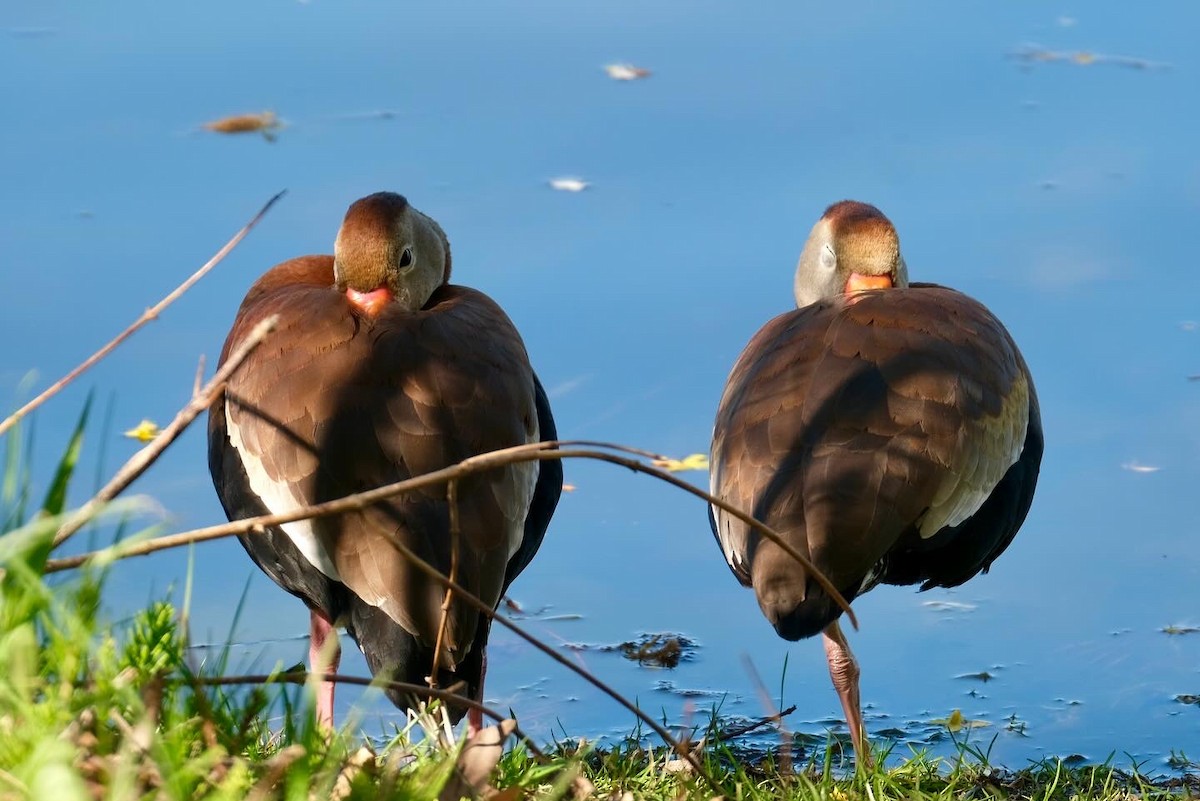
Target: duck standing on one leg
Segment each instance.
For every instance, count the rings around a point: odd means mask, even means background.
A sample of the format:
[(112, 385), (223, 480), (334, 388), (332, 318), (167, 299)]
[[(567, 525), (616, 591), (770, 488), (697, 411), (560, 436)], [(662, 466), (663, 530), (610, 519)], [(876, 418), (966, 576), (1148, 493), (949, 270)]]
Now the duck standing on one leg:
[[(711, 451), (712, 494), (768, 523), (814, 563), (849, 601), (879, 583), (953, 587), (988, 569), (1020, 529), (1032, 502), (1043, 450), (1039, 405), (1030, 372), (1009, 333), (984, 306), (957, 291), (931, 284), (910, 284), (894, 225), (872, 205), (845, 200), (829, 207), (811, 232), (799, 260), (794, 285), (797, 308), (768, 322), (751, 340), (732, 369), (717, 414)], [(870, 764), (859, 700), (859, 669), (837, 622), (840, 610), (792, 557), (735, 517), (713, 507), (709, 522), (733, 572), (742, 584), (754, 588), (761, 609), (781, 637), (792, 641), (822, 633), (832, 680), (839, 694), (859, 763)]]
[[(377, 193), (351, 204), (337, 237), (334, 255), (303, 256), (281, 263), (264, 274), (247, 292), (222, 352), (222, 360), (261, 319), (278, 314), (278, 328), (242, 365), (209, 411), (209, 466), (218, 495), (230, 520), (289, 511), (434, 471), (487, 451), (557, 438), (552, 413), (517, 330), (499, 306), (482, 292), (450, 284), (449, 244), (440, 226), (395, 193)], [(344, 625), (362, 649), (372, 673), (421, 685), (432, 672), (441, 688), (465, 683), (464, 696), (482, 701), (490, 619), (464, 602), (451, 603), (436, 671), (433, 664), (445, 587), (414, 568), (392, 544), (394, 537), (447, 575), (452, 567), (452, 541), (445, 485), (400, 495), (360, 512), (289, 523), (239, 537), (251, 557), (276, 583), (305, 602), (311, 613), (311, 661), (314, 672), (336, 672), (340, 656), (335, 627)], [(460, 479), (457, 486), (459, 530), (456, 581), (494, 608), (539, 547), (562, 490), (562, 470), (559, 461), (529, 461)], [(323, 681), (317, 696), (317, 721), (332, 728), (334, 684)], [(413, 707), (419, 699), (389, 690), (389, 698), (401, 708)], [(470, 731), (478, 731), (482, 717), (471, 711)], [(462, 718), (461, 707), (449, 706), (453, 719)]]

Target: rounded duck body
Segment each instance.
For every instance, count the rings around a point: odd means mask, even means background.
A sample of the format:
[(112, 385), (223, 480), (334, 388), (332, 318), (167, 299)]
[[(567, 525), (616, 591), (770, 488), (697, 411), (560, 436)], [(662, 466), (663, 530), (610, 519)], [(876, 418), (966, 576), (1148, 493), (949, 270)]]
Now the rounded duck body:
[[(334, 255), (303, 256), (276, 265), (255, 282), (242, 303), (222, 351), (222, 361), (261, 320), (278, 314), (278, 327), (247, 359), (209, 410), (209, 465), (215, 487), (229, 519), (287, 512), (438, 470), (483, 452), (557, 438), (550, 406), (515, 326), (496, 303), (479, 291), (450, 284), (450, 247), (440, 227), (399, 195), (379, 192), (352, 204), (339, 231)], [(457, 481), (457, 548), (453, 540), (445, 485), (407, 493), (358, 512), (283, 524), (239, 537), (258, 567), (310, 608), (313, 671), (335, 672), (339, 655), (334, 627), (344, 625), (362, 650), (373, 674), (421, 685), (432, 675), (440, 687), (459, 686), (466, 697), (481, 701), (490, 619), (465, 603), (453, 602), (442, 624), (443, 586), (412, 565), (392, 543), (399, 542), (446, 575), (454, 563), (456, 582), (495, 608), (508, 586), (538, 551), (563, 485), (559, 461), (532, 461), (473, 475)], [(317, 715), (322, 724), (332, 727), (333, 684), (326, 682), (318, 690)], [(414, 708), (420, 698), (388, 691), (397, 706)], [(477, 731), (482, 718), (472, 710), (471, 729)], [(460, 719), (462, 708), (450, 705), (452, 719)]]
[[(752, 338), (732, 369), (717, 411), (711, 453), (712, 494), (749, 512), (780, 533), (823, 572), (849, 601), (879, 583), (951, 587), (987, 570), (1022, 526), (1034, 494), (1043, 448), (1039, 404), (1030, 371), (1006, 328), (982, 304), (951, 288), (910, 282), (895, 229), (881, 212), (866, 204), (846, 200), (829, 207), (814, 228), (801, 255), (794, 284), (798, 308), (773, 318)], [(841, 610), (783, 549), (737, 519), (713, 507), (709, 520), (731, 570), (742, 584), (753, 587), (763, 613), (781, 637), (792, 641), (822, 632), (830, 668), (860, 761), (868, 762), (858, 695), (858, 668), (837, 622)]]

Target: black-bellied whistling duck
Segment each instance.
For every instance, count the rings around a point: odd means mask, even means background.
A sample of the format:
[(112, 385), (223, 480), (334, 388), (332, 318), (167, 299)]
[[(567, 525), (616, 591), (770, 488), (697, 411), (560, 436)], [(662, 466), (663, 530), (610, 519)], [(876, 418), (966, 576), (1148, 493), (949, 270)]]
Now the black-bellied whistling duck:
[[(209, 413), (209, 464), (216, 490), (230, 519), (288, 511), (437, 470), (486, 451), (557, 438), (550, 407), (515, 327), (499, 306), (482, 292), (448, 283), (451, 267), (449, 244), (440, 226), (395, 193), (378, 193), (351, 204), (338, 233), (334, 255), (303, 256), (274, 266), (249, 289), (226, 341), (221, 361), (261, 319), (279, 314), (278, 328), (235, 374)], [(239, 537), (252, 558), (276, 583), (305, 602), (311, 613), (311, 660), (314, 672), (336, 671), (340, 655), (334, 627), (344, 625), (363, 651), (372, 673), (421, 685), (431, 673), (445, 589), (413, 567), (389, 541), (394, 537), (445, 573), (451, 571), (452, 545), (445, 486), (400, 495), (362, 512), (285, 524)], [(460, 480), (456, 491), (461, 532), (456, 581), (494, 607), (538, 549), (562, 490), (561, 463), (531, 461)], [(435, 677), (442, 688), (464, 682), (466, 697), (481, 700), (490, 620), (461, 601), (452, 605)], [(317, 718), (332, 728), (334, 686), (324, 682), (317, 692)], [(414, 706), (417, 699), (389, 691), (389, 698), (401, 708)], [(470, 731), (478, 731), (481, 717), (472, 710)], [(455, 721), (462, 709), (449, 707)]]
[[(957, 291), (931, 284), (910, 284), (894, 226), (874, 206), (847, 200), (830, 206), (811, 231), (799, 260), (793, 287), (798, 308), (772, 319), (751, 339), (732, 369), (717, 412), (711, 452), (713, 494), (777, 529), (851, 600), (879, 583), (953, 587), (986, 570), (1017, 533), (1032, 502), (1043, 449), (1039, 407), (1030, 372), (1007, 330), (983, 305)], [(762, 611), (781, 637), (792, 641), (822, 633), (831, 676), (840, 698), (859, 763), (870, 764), (859, 700), (859, 669), (838, 624), (840, 609), (780, 547), (734, 517), (713, 508), (710, 523), (732, 571), (742, 584), (753, 587)]]

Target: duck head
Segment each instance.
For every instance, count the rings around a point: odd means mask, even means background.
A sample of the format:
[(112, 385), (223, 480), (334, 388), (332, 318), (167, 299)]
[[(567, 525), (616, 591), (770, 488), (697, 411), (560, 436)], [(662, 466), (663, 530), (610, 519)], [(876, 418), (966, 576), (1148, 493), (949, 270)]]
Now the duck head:
[(334, 252), (335, 289), (344, 293), (352, 304), (372, 318), (393, 304), (412, 312), (421, 309), (437, 289), (450, 279), (450, 254), (448, 241), (440, 226), (432, 219), (412, 207), (404, 197), (396, 193), (382, 192), (362, 198), (351, 205), (338, 232)]
[(804, 307), (820, 300), (831, 299), (840, 295), (849, 296), (865, 290), (908, 286), (907, 268), (900, 252), (898, 236), (892, 223), (873, 205), (847, 200), (830, 205), (812, 229), (801, 254), (795, 275), (794, 290), (797, 306)]

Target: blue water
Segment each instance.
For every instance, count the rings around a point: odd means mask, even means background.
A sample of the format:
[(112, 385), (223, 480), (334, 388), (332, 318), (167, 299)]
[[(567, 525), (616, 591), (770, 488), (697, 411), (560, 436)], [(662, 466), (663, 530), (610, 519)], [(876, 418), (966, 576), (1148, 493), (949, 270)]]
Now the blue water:
[[(245, 288), (270, 264), (301, 253), (328, 252), (346, 205), (373, 190), (398, 190), (444, 225), (453, 245), (457, 280), (491, 293), (517, 322), (552, 398), (562, 436), (609, 439), (679, 456), (705, 449), (726, 371), (756, 327), (789, 305), (793, 264), (809, 228), (826, 204), (847, 196), (876, 203), (897, 223), (913, 279), (947, 283), (983, 299), (1008, 325), (1032, 365), (1048, 442), (1037, 500), (1021, 534), (989, 574), (952, 593), (880, 588), (856, 604), (863, 628), (853, 635), (871, 731), (898, 728), (914, 743), (954, 709), (992, 724), (971, 734), (1009, 767), (1046, 755), (1131, 756), (1160, 766), (1173, 749), (1200, 756), (1200, 709), (1175, 702), (1177, 693), (1200, 693), (1200, 635), (1167, 636), (1162, 627), (1200, 623), (1195, 488), (1200, 472), (1200, 364), (1200, 281), (1192, 239), (1200, 204), (1195, 3), (1000, 4), (946, 0), (919, 4), (648, 2), (215, 2), (179, 7), (143, 1), (104, 6), (49, 1), (0, 8), (0, 186), (0, 342), (0, 397), (10, 406), (63, 373), (205, 261), (274, 191), (290, 193), (234, 254), (165, 315), (37, 415), (35, 461), (42, 481), (90, 390), (113, 418), (106, 442), (95, 424), (87, 448), (110, 471), (137, 447), (118, 433), (146, 416), (163, 423), (188, 399), (199, 354), (213, 362)], [(540, 555), (512, 590), (517, 601), (583, 619), (529, 623), (550, 642), (618, 643), (644, 631), (680, 631), (700, 643), (695, 657), (671, 672), (640, 667), (611, 653), (566, 651), (660, 716), (697, 721), (712, 702), (654, 689), (664, 680), (679, 688), (727, 692), (721, 711), (753, 717), (764, 710), (740, 660), (748, 653), (774, 693), (798, 707), (790, 727), (819, 734), (840, 718), (819, 642), (782, 643), (725, 568), (698, 501), (607, 465), (569, 463), (566, 494)], [(244, 664), (300, 661), (307, 618), (300, 605), (256, 573), (235, 542), (196, 549), (195, 638), (223, 640), (244, 582), (253, 575), (237, 635)], [(627, 714), (505, 632), (494, 632), (487, 698), (536, 734), (615, 735), (633, 727)], [(203, 427), (196, 427), (133, 489), (158, 499), (173, 530), (222, 520), (205, 468)], [(183, 582), (185, 552), (132, 561), (115, 571), (108, 599), (115, 617)], [(271, 108), (288, 123), (275, 141), (200, 131), (204, 121)], [(1150, 60), (1151, 68), (1014, 58), (1026, 46)], [(653, 70), (646, 81), (613, 82), (601, 67), (622, 60)], [(575, 174), (592, 184), (579, 194), (552, 191), (548, 179)], [(948, 599), (972, 609), (943, 612), (924, 604)], [(342, 692), (339, 715), (361, 696)], [(989, 683), (954, 677), (987, 670)], [(1026, 737), (1005, 728), (1014, 713)]]

